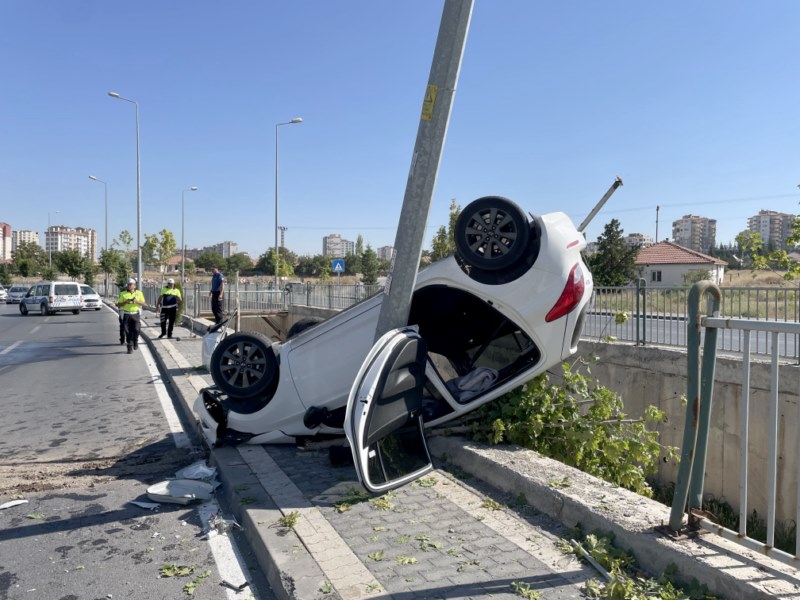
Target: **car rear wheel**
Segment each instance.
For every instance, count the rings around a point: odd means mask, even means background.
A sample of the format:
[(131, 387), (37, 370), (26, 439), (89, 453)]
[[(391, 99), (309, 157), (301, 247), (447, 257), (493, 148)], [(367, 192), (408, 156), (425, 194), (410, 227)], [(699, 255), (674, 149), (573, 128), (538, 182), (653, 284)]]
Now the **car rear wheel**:
[(268, 337), (256, 332), (241, 332), (227, 336), (218, 343), (211, 357), (210, 371), (215, 384), (224, 392), (233, 398), (248, 399), (266, 393), (278, 375), (278, 365)]
[(76, 310), (74, 310), (71, 312), (75, 315), (78, 315), (80, 313), (80, 309)]
[(28, 315), (28, 310), (26, 305), (22, 302), (21, 301), (19, 308), (21, 315), (26, 316)]
[(42, 316), (48, 316), (49, 312), (48, 307), (46, 303), (42, 303), (40, 307), (40, 311)]
[(460, 258), (467, 264), (473, 267), (489, 271), (506, 269), (516, 264), (524, 255), (529, 242), (530, 228), (525, 213), (515, 204), (509, 200), (501, 197), (484, 197), (474, 201), (465, 207), (457, 220), (454, 233), (457, 252)]

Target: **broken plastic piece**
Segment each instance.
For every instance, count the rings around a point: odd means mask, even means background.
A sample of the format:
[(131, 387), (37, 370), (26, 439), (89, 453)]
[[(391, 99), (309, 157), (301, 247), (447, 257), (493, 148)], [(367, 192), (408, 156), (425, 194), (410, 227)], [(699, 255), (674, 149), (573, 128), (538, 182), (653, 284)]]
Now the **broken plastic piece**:
[(206, 482), (188, 479), (176, 479), (163, 481), (153, 485), (147, 489), (147, 496), (152, 500), (158, 502), (165, 502), (181, 504), (187, 504), (194, 500), (207, 500), (212, 497), (213, 487)]
[(190, 479), (194, 480), (203, 479), (211, 479), (216, 475), (217, 467), (208, 467), (203, 460), (194, 463), (180, 470), (176, 474), (176, 479)]
[(128, 502), (141, 508), (152, 510), (156, 510), (160, 508), (160, 504), (155, 502), (133, 501)]
[(225, 580), (220, 581), (220, 585), (224, 586), (232, 590), (239, 592), (243, 591), (247, 587), (249, 586), (249, 582), (247, 581), (238, 586), (235, 585)]
[(13, 507), (18, 505), (25, 504), (29, 502), (26, 498), (21, 500), (14, 500), (6, 502), (2, 504), (0, 504), (0, 509), (4, 509)]
[(242, 528), (234, 519), (226, 519), (218, 512), (214, 512), (208, 517), (209, 533), (214, 530), (218, 534), (225, 534), (233, 528)]

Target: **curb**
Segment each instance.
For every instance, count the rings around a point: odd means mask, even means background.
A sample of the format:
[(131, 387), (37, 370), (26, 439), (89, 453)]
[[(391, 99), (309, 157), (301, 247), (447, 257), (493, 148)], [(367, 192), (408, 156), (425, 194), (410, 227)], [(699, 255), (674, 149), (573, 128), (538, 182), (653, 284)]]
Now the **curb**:
[[(525, 496), (528, 505), (571, 528), (579, 524), (586, 532), (597, 530), (615, 535), (616, 544), (633, 552), (642, 569), (657, 577), (672, 565), (677, 566), (680, 578), (688, 583), (694, 578), (707, 586), (710, 593), (743, 600), (797, 597), (800, 584), (797, 570), (714, 535), (703, 535), (694, 539), (674, 541), (656, 533), (654, 528), (670, 520), (668, 507), (593, 477), (578, 470), (528, 450), (510, 447), (489, 447), (460, 438), (435, 436), (429, 440), (431, 454), (441, 463), (452, 464), (502, 492)], [(239, 522), (276, 597), (287, 600), (306, 600), (369, 597), (354, 591), (372, 576), (347, 559), (349, 548), (336, 545), (335, 535), (326, 537), (327, 522), (314, 506), (291, 491), (295, 488), (261, 446), (209, 447), (210, 462), (216, 466), (223, 485), (219, 489)], [(180, 415), (207, 447), (207, 442), (192, 411), (192, 403), (207, 382), (188, 371), (192, 367), (169, 341), (158, 349), (144, 330), (142, 335), (179, 401)], [(295, 528), (278, 527), (278, 520), (294, 512), (301, 518)], [(325, 550), (339, 558), (336, 565), (324, 567)], [(332, 582), (334, 591), (322, 592), (321, 583)], [(206, 327), (197, 320), (191, 320), (196, 332)], [(568, 486), (554, 486), (552, 481), (570, 481)]]

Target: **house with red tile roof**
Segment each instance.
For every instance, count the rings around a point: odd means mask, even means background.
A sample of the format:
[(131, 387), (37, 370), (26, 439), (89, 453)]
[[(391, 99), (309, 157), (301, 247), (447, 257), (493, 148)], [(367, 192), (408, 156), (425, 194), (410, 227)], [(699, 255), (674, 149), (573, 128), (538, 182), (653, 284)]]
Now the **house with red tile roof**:
[(641, 270), (642, 276), (647, 282), (647, 286), (667, 286), (682, 285), (690, 281), (695, 281), (698, 272), (706, 273), (708, 279), (719, 285), (723, 282), (725, 268), (728, 263), (717, 258), (689, 249), (668, 241), (663, 241), (648, 247), (642, 248), (637, 256), (635, 263)]

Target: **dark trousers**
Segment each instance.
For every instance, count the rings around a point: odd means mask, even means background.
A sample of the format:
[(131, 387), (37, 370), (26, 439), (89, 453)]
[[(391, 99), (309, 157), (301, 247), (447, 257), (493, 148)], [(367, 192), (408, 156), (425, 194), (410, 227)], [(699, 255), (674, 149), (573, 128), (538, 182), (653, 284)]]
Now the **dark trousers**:
[(215, 323), (220, 323), (223, 319), (223, 315), (222, 304), (220, 296), (220, 292), (211, 291), (211, 309), (215, 319)]
[(134, 347), (138, 347), (138, 342), (140, 330), (140, 313), (125, 313), (123, 317), (123, 325), (125, 332), (125, 337), (128, 348)]
[(177, 314), (177, 307), (166, 308), (162, 306), (161, 308), (160, 317), (161, 335), (167, 335), (168, 337), (172, 337), (173, 330)]
[(123, 313), (119, 313), (119, 336), (121, 344), (125, 342), (125, 330), (126, 324), (124, 318)]

